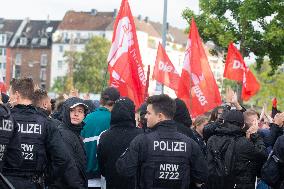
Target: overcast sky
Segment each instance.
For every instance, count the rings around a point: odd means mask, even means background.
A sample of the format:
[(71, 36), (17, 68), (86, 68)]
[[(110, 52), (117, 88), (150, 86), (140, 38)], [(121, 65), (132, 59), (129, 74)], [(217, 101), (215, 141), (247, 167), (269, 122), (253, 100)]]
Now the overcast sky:
[[(70, 10), (81, 11), (89, 11), (92, 9), (96, 9), (99, 11), (113, 11), (115, 8), (119, 10), (121, 0), (7, 0), (5, 1), (3, 0), (0, 7), (0, 17), (14, 19), (22, 19), (28, 17), (31, 19), (46, 19), (48, 14), (50, 19), (54, 19), (61, 20), (63, 17), (66, 11)], [(150, 20), (162, 22), (163, 18), (163, 4), (164, 0), (129, 0), (133, 16), (136, 16), (140, 14), (143, 18), (147, 15), (150, 19)], [(188, 7), (197, 12), (198, 10), (198, 0), (168, 0), (168, 22), (172, 25), (181, 28), (187, 28), (187, 22), (181, 18), (182, 10)]]

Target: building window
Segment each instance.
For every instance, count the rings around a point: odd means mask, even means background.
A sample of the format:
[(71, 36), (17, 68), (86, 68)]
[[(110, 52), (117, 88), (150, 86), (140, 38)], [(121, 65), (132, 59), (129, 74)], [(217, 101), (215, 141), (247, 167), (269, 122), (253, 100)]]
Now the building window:
[(7, 35), (3, 34), (1, 35), (0, 36), (1, 36), (0, 39), (0, 44), (2, 45), (6, 45), (6, 36)]
[(31, 42), (33, 44), (31, 45), (36, 45), (37, 44), (39, 39), (37, 38), (33, 38)]
[(61, 70), (62, 70), (63, 66), (63, 61), (59, 60), (58, 63), (58, 69)]
[(41, 68), (40, 73), (40, 77), (41, 81), (46, 81), (46, 68)]
[(40, 42), (40, 46), (47, 46), (47, 42), (48, 42), (47, 38), (41, 38)]
[(21, 66), (19, 65), (15, 65), (15, 76), (16, 80), (18, 78), (20, 78), (20, 68)]
[(41, 83), (41, 88), (44, 89), (46, 89), (46, 83), (44, 82)]
[(6, 56), (6, 48), (3, 48), (2, 50), (3, 54), (2, 55)]
[(3, 69), (6, 69), (6, 63), (4, 61), (3, 65)]
[(19, 53), (16, 54), (15, 63), (17, 65), (21, 65), (21, 54)]
[(47, 66), (47, 62), (48, 62), (47, 58), (47, 54), (42, 54), (41, 56), (41, 60), (40, 65), (43, 66)]
[(3, 50), (4, 49), (0, 48), (0, 55), (3, 55)]
[(60, 45), (59, 48), (59, 52), (61, 52), (61, 54), (64, 50), (64, 49), (63, 45)]
[(21, 37), (20, 40), (20, 45), (22, 46), (26, 46), (27, 44), (27, 38), (25, 37)]

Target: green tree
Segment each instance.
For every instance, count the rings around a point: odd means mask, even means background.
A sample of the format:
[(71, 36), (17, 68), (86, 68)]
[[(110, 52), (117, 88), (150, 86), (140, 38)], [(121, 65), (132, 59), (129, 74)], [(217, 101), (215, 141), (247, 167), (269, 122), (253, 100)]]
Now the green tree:
[(65, 85), (67, 77), (65, 76), (63, 77), (57, 77), (54, 82), (53, 87), (52, 85), (51, 91), (58, 93), (61, 93), (68, 92), (64, 90), (66, 89)]
[(263, 62), (264, 56), (269, 56), (271, 68), (271, 73), (274, 73), (278, 66), (284, 62), (284, 22), (284, 9), (283, 2), (276, 0), (236, 0), (232, 1), (214, 0), (199, 0), (200, 8), (200, 13), (198, 16), (188, 8), (184, 9), (182, 16), (190, 23), (192, 17), (194, 17), (198, 27), (200, 35), (204, 41), (212, 41), (219, 47), (215, 50), (226, 50), (227, 46), (230, 41), (240, 44), (240, 52), (245, 57), (252, 53), (256, 54), (257, 67), (259, 70)]
[(102, 37), (95, 36), (87, 43), (83, 52), (79, 56), (74, 65), (73, 81), (75, 88), (82, 92), (88, 92), (97, 93), (101, 92), (102, 88), (107, 84), (107, 61), (107, 57), (109, 52), (110, 46), (110, 42), (106, 39)]
[(259, 72), (257, 72), (255, 66), (251, 66), (250, 68), (254, 74), (257, 78), (261, 85), (261, 89), (260, 90), (247, 104), (251, 104), (256, 106), (258, 107), (262, 107), (264, 103), (267, 103), (269, 108), (271, 107), (271, 103), (273, 98), (276, 97), (278, 100), (278, 108), (283, 111), (284, 109), (284, 95), (283, 91), (284, 81), (284, 72), (283, 68), (279, 69), (276, 70), (274, 75), (269, 75), (272, 69), (268, 62), (266, 62), (268, 61), (264, 62)]
[(73, 89), (74, 89), (74, 78), (73, 74), (75, 66), (80, 62), (81, 57), (81, 53), (75, 51), (74, 49), (74, 45), (72, 42), (70, 45), (70, 51), (66, 51), (64, 54), (65, 61), (68, 65), (68, 69), (66, 77), (64, 79), (64, 92), (68, 92)]

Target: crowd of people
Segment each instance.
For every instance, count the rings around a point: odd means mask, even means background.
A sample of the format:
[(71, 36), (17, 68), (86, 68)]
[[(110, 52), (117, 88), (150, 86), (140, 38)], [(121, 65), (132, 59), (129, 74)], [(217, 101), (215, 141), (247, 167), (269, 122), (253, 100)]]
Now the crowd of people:
[(133, 101), (127, 97), (122, 97), (117, 89), (108, 86), (102, 93), (99, 103), (86, 98), (81, 99), (77, 93), (73, 92), (61, 99), (51, 100), (46, 91), (35, 86), (31, 78), (12, 79), (9, 95), (3, 94), (0, 109), (0, 188), (33, 189), (88, 189), (88, 179), (100, 182), (103, 176), (106, 182), (106, 189), (216, 189), (279, 189), (284, 188), (284, 138), (283, 133), (284, 113), (279, 112), (274, 103), (271, 114), (264, 107), (260, 113), (253, 109), (247, 109), (239, 103), (235, 93), (230, 89), (226, 91), (224, 104), (216, 108), (209, 113), (192, 118), (184, 102), (180, 98), (173, 99), (164, 94), (149, 96), (141, 107), (135, 107)]

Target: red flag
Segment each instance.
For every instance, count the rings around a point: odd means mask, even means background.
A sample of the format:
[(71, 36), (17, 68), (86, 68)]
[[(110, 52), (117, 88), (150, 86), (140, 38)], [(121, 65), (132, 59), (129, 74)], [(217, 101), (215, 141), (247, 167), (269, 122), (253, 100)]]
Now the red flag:
[(228, 47), (228, 54), (226, 59), (226, 63), (224, 73), (224, 77), (228, 78), (229, 79), (237, 81), (242, 82), (242, 99), (246, 101), (248, 100), (257, 93), (260, 87), (259, 83), (253, 74), (250, 70), (246, 65), (241, 54), (238, 50), (233, 44), (232, 42), (231, 42)]
[(208, 111), (221, 104), (221, 99), (219, 91), (213, 75), (209, 65), (208, 60), (203, 47), (202, 42), (198, 33), (198, 30), (195, 23), (193, 17), (192, 19), (189, 36), (187, 44), (182, 72), (181, 77), (179, 84), (178, 92), (177, 96), (183, 100), (184, 100), (189, 110), (193, 117), (195, 117)]
[(241, 55), (237, 49), (233, 44), (231, 41), (228, 47), (228, 52), (225, 64), (224, 74), (223, 74), (225, 78), (229, 78), (228, 79), (237, 81), (242, 82), (243, 80), (243, 73), (245, 69), (244, 64), (245, 66), (245, 64)]
[[(110, 73), (110, 84), (116, 86), (120, 91), (121, 95), (127, 94), (127, 96), (134, 101), (136, 107), (139, 107), (144, 101), (146, 81), (145, 75), (144, 73), (137, 39), (135, 26), (131, 11), (127, 0), (122, 0), (119, 12), (114, 25), (114, 29), (112, 41), (112, 45), (108, 57), (108, 69)], [(113, 84), (114, 80), (116, 85)]]
[(176, 91), (178, 90), (178, 82), (180, 78), (180, 77), (177, 71), (167, 55), (165, 50), (159, 42), (155, 65), (152, 78), (163, 84), (168, 87)]
[(246, 71), (244, 71), (244, 76), (242, 87), (242, 99), (246, 101), (247, 101), (253, 96), (257, 93), (260, 88), (260, 84), (259, 83), (253, 74), (249, 69), (250, 68), (246, 68)]

